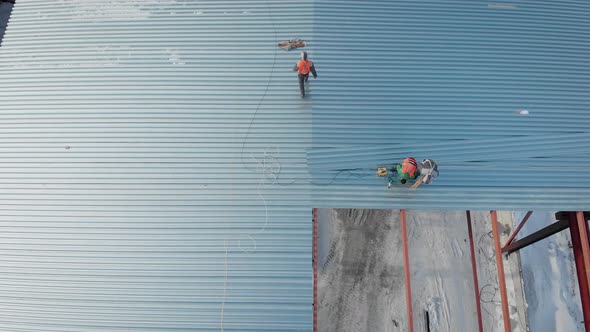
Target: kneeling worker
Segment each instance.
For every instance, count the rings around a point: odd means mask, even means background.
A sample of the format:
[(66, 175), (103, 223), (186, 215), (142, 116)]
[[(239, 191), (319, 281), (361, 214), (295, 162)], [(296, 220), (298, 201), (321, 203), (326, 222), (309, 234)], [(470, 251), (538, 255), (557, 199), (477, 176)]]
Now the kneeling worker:
[(401, 184), (405, 184), (407, 181), (414, 180), (420, 175), (420, 171), (419, 171), (417, 162), (414, 158), (410, 157), (405, 159), (394, 167), (391, 168), (391, 172), (389, 172), (387, 177), (388, 181), (388, 187), (389, 189), (394, 181), (393, 176), (394, 173), (397, 173), (399, 180)]

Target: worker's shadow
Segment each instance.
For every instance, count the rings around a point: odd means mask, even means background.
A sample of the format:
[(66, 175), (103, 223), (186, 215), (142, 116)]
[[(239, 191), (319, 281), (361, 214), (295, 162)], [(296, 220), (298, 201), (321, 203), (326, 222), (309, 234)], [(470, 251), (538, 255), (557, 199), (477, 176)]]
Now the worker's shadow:
[(308, 79), (305, 83), (305, 91), (306, 97), (303, 99), (308, 99), (311, 97), (311, 93), (313, 92), (311, 81), (314, 79), (310, 77), (308, 77)]
[[(306, 83), (305, 88), (305, 97), (301, 98), (300, 97), (300, 102), (298, 104), (298, 108), (301, 110), (306, 111), (311, 110), (312, 105), (313, 103), (312, 99), (313, 99), (311, 94), (310, 94), (312, 91), (309, 86), (309, 83)], [(299, 91), (299, 89), (296, 90)]]
[[(312, 102), (313, 98), (311, 93), (314, 91), (311, 89), (311, 85), (308, 80), (305, 84), (305, 97), (301, 98), (300, 99), (300, 103), (298, 104), (298, 108), (302, 110), (311, 110)], [(299, 89), (296, 90), (299, 91)]]

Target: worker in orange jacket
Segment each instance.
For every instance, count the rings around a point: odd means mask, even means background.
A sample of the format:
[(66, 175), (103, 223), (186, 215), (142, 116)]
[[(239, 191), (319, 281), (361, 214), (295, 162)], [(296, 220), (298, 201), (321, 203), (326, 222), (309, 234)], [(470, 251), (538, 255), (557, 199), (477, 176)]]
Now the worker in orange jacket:
[(407, 181), (414, 180), (420, 175), (420, 171), (418, 167), (417, 161), (412, 157), (408, 157), (398, 164), (391, 168), (391, 170), (388, 174), (387, 178), (388, 182), (388, 189), (394, 181), (393, 174), (397, 174), (399, 178), (400, 184), (405, 184)]
[(293, 68), (293, 71), (297, 71), (298, 77), (301, 96), (303, 99), (305, 96), (305, 88), (304, 84), (308, 81), (309, 76), (310, 71), (315, 80), (317, 78), (317, 74), (313, 62), (307, 59), (307, 52), (303, 51), (301, 54), (300, 60), (297, 62)]

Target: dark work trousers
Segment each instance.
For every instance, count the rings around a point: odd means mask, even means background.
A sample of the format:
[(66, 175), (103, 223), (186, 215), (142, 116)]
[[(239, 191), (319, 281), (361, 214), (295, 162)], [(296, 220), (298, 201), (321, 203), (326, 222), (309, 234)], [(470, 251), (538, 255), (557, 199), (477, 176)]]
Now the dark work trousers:
[(305, 81), (306, 83), (309, 77), (309, 74), (298, 74), (299, 84), (301, 96), (305, 96)]

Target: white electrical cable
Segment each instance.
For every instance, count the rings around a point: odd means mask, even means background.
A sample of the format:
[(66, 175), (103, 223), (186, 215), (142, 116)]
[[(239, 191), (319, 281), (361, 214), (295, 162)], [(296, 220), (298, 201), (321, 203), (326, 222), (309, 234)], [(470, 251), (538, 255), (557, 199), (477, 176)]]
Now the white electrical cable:
[[(257, 195), (263, 203), (264, 209), (264, 222), (261, 228), (253, 232), (240, 233), (225, 239), (224, 244), (225, 255), (224, 264), (224, 284), (223, 297), (221, 306), (220, 327), (222, 332), (224, 331), (224, 325), (225, 305), (227, 298), (227, 292), (229, 276), (229, 265), (228, 261), (229, 255), (229, 249), (228, 240), (237, 237), (237, 244), (240, 251), (249, 254), (256, 252), (257, 248), (257, 242), (254, 235), (264, 234), (269, 224), (268, 207), (267, 201), (260, 191), (262, 187), (268, 185), (273, 186), (280, 185), (279, 178), (282, 166), (279, 161), (280, 151), (278, 146), (275, 147), (276, 153), (269, 153), (270, 147), (265, 149), (261, 159), (257, 158), (254, 154), (250, 153), (250, 159), (254, 161), (257, 166), (256, 170), (248, 167), (243, 161), (243, 156), (246, 143), (255, 119), (260, 108), (269, 90), (276, 64), (277, 52), (277, 47), (275, 49), (270, 75), (263, 94), (258, 103), (248, 127), (246, 135), (242, 144), (240, 158), (245, 169), (252, 171), (260, 172), (261, 175), (256, 189)], [(275, 40), (277, 39), (277, 30), (273, 18), (269, 1), (266, 0), (268, 15), (273, 28)], [(252, 243), (252, 248), (249, 249), (242, 246), (242, 241), (243, 237), (247, 237)]]
[(220, 323), (221, 331), (223, 332), (224, 330), (224, 315), (225, 303), (227, 292), (228, 271), (228, 255), (227, 240), (224, 241), (225, 254), (225, 258), (224, 262), (225, 270), (224, 284), (223, 299), (221, 307), (221, 316)]
[[(276, 156), (267, 154), (269, 153), (265, 149), (262, 160), (256, 159), (258, 165), (261, 170), (261, 175), (259, 183), (257, 186), (257, 195), (262, 200), (264, 208), (264, 222), (262, 227), (256, 231), (245, 233), (238, 233), (237, 235), (238, 247), (241, 252), (250, 254), (255, 252), (257, 249), (257, 242), (254, 235), (265, 233), (269, 220), (268, 213), (268, 205), (266, 200), (260, 191), (261, 187), (265, 185), (276, 185), (281, 168), (281, 165)], [(229, 276), (229, 268), (228, 259), (229, 253), (228, 238), (224, 242), (225, 257), (224, 262), (224, 275), (223, 298), (221, 306), (220, 327), (222, 332), (224, 331), (224, 317), (225, 305), (227, 298), (227, 288)], [(252, 242), (252, 249), (247, 249), (242, 246), (242, 240), (243, 236), (248, 237)], [(268, 160), (272, 161), (271, 166), (266, 165)], [(277, 155), (279, 151), (277, 146)], [(235, 238), (235, 237), (230, 237), (230, 239)]]

